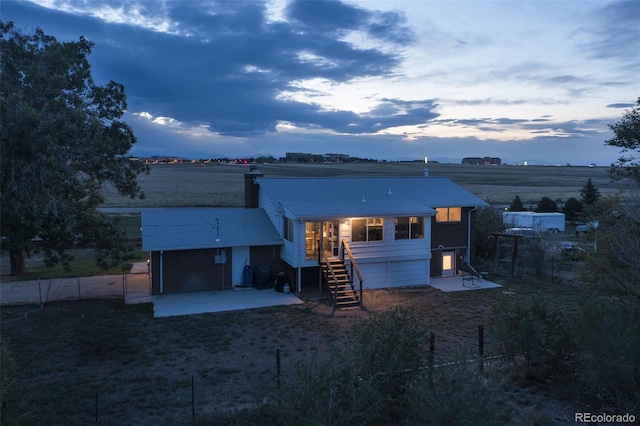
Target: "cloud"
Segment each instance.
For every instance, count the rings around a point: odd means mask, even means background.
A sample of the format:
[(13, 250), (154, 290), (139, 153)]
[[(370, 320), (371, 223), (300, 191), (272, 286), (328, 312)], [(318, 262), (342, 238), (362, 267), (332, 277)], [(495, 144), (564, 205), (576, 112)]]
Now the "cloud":
[(614, 104), (609, 104), (605, 106), (608, 108), (630, 108), (634, 106), (636, 104), (632, 103), (612, 103)]
[(37, 26), (62, 41), (77, 40), (81, 34), (96, 43), (90, 60), (95, 81), (102, 85), (112, 79), (125, 85), (129, 108), (127, 115), (139, 140), (136, 150), (151, 152), (205, 156), (262, 153), (279, 156), (288, 151), (333, 151), (362, 156), (389, 158), (434, 156), (432, 148), (442, 159), (478, 155), (504, 156), (521, 155), (523, 149), (545, 147), (538, 155), (578, 155), (564, 148), (580, 138), (587, 141), (601, 140), (614, 116), (611, 109), (633, 107), (628, 94), (637, 89), (638, 56), (630, 53), (640, 40), (637, 2), (498, 2), (477, 4), (452, 2), (316, 1), (247, 1), (39, 0), (46, 8), (27, 1), (2, 1), (3, 19), (11, 19), (28, 32)]

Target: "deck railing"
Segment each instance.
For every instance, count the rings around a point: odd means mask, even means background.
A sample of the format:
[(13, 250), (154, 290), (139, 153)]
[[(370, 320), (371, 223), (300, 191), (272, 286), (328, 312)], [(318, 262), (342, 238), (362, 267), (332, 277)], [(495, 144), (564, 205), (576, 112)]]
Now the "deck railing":
[(341, 258), (344, 262), (346, 253), (350, 261), (350, 274), (349, 274), (351, 285), (355, 292), (354, 282), (353, 284), (354, 270), (358, 276), (359, 284), (359, 302), (362, 307), (363, 301), (363, 278), (358, 266), (347, 241), (343, 239), (341, 246)]

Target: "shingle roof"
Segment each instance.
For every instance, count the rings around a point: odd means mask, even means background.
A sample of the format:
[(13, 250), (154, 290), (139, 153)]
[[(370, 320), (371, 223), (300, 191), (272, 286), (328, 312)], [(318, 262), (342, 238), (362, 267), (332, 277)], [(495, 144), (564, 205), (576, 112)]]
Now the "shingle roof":
[(479, 207), (489, 205), (465, 189), (446, 178), (436, 177), (385, 177), (319, 178), (277, 178), (259, 177), (257, 182), (268, 197), (276, 204), (293, 213), (296, 217), (309, 218), (324, 218), (340, 216), (402, 215), (435, 214), (432, 209), (439, 207)]
[(277, 245), (282, 244), (282, 240), (263, 209), (226, 208), (176, 208), (145, 211), (141, 212), (143, 251), (176, 250), (227, 247)]

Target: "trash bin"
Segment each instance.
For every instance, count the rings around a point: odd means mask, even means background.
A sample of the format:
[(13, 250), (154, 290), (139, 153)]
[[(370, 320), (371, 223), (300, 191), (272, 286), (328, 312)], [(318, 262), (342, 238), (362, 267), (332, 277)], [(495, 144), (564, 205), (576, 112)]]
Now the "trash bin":
[(289, 279), (286, 273), (287, 272), (280, 272), (277, 277), (275, 286), (275, 290), (278, 292), (284, 292), (284, 287), (285, 283), (289, 285)]
[(265, 289), (270, 287), (270, 278), (271, 274), (269, 265), (261, 265), (256, 268), (255, 277), (255, 287), (261, 289)]

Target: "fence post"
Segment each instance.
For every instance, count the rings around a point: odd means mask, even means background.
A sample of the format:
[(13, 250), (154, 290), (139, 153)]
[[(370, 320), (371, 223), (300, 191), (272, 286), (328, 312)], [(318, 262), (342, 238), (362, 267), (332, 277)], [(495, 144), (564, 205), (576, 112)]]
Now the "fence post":
[(191, 379), (191, 386), (192, 406), (192, 423), (194, 424), (196, 423), (195, 410), (195, 392), (194, 381), (194, 377), (192, 374)]
[(280, 390), (281, 380), (281, 365), (280, 348), (276, 348), (276, 365), (277, 373), (276, 377), (277, 385), (277, 390)]
[(79, 277), (77, 277), (78, 291), (78, 300), (81, 300), (81, 294), (80, 285), (80, 281)]
[(478, 331), (479, 351), (479, 364), (480, 372), (484, 371), (483, 370), (483, 366), (484, 346), (484, 327), (481, 323), (478, 327)]
[(39, 303), (42, 304), (41, 283), (40, 279), (38, 280), (39, 294)]
[(433, 366), (435, 347), (435, 336), (434, 332), (430, 332), (429, 351), (429, 362), (430, 366)]

